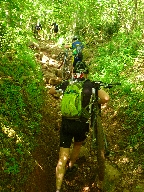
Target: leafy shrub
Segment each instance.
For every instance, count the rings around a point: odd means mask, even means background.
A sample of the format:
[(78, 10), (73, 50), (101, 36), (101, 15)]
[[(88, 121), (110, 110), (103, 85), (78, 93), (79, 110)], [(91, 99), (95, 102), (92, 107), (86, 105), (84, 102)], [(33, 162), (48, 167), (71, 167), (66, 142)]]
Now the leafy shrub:
[[(10, 49), (4, 53), (1, 52), (1, 65), (0, 69), (1, 73), (0, 85), (1, 89), (1, 100), (0, 117), (1, 129), (0, 134), (2, 145), (1, 157), (2, 165), (2, 175), (5, 179), (1, 184), (3, 188), (10, 186), (11, 190), (17, 182), (17, 178), (21, 180), (21, 184), (26, 178), (22, 175), (28, 175), (28, 173), (32, 168), (33, 159), (29, 157), (31, 157), (31, 152), (36, 145), (35, 134), (39, 133), (40, 127), (40, 122), (42, 117), (41, 112), (41, 107), (43, 103), (43, 99), (44, 87), (43, 83), (42, 74), (39, 64), (36, 63), (33, 54), (30, 49), (29, 49), (23, 45), (19, 45), (14, 49)], [(29, 158), (29, 162), (25, 161)], [(29, 170), (24, 168), (29, 167)], [(11, 180), (11, 187), (9, 184)]]
[[(144, 137), (143, 131), (144, 117), (142, 109), (144, 100), (143, 82), (141, 79), (143, 75), (142, 70), (138, 69), (138, 65), (140, 66), (141, 55), (139, 54), (142, 49), (141, 36), (140, 32), (136, 31), (132, 32), (134, 33), (128, 34), (119, 32), (118, 35), (112, 38), (111, 41), (107, 42), (101, 46), (99, 46), (92, 66), (91, 77), (94, 80), (101, 80), (108, 83), (115, 82), (121, 82), (121, 86), (119, 86), (109, 90), (109, 92), (113, 105), (114, 109), (117, 113), (118, 118), (120, 118), (122, 123), (121, 125), (124, 129), (129, 131), (128, 144), (132, 146), (139, 144), (139, 150), (143, 148), (142, 145)], [(141, 76), (138, 79), (137, 76)], [(140, 62), (135, 62), (138, 60)]]

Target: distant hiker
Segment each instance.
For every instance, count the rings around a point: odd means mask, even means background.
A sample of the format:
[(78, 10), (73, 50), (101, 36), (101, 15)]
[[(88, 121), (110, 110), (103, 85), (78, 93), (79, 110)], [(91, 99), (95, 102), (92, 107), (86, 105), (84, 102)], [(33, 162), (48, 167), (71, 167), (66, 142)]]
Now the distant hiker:
[(57, 34), (59, 29), (58, 30), (58, 25), (55, 21), (51, 26), (53, 26), (53, 31), (56, 35)]
[(40, 22), (38, 21), (36, 25), (35, 25), (33, 30), (34, 34), (35, 38), (36, 37), (40, 36), (40, 31), (42, 30), (42, 26)]
[(73, 44), (64, 46), (67, 48), (71, 48), (72, 49), (73, 61), (73, 66), (74, 68), (76, 64), (79, 60), (81, 62), (83, 59), (83, 53), (82, 53), (84, 46), (77, 36), (74, 36), (72, 39), (72, 43)]
[(40, 22), (39, 21), (35, 27), (36, 30), (38, 31), (42, 30), (42, 26)]
[[(61, 103), (62, 118), (62, 122), (60, 132), (60, 147), (59, 158), (58, 163), (56, 169), (56, 192), (60, 192), (62, 183), (64, 176), (66, 170), (67, 173), (76, 170), (77, 167), (75, 163), (78, 158), (80, 152), (81, 146), (83, 142), (86, 138), (86, 133), (89, 132), (89, 125), (87, 117), (89, 114), (89, 107), (90, 100), (92, 93), (92, 88), (94, 87), (94, 83), (87, 79), (87, 76), (88, 70), (83, 67), (85, 65), (76, 65), (75, 67), (76, 77), (72, 80), (67, 80), (60, 84), (55, 87), (52, 87), (49, 92), (51, 94), (55, 94), (58, 92), (63, 91), (63, 97)], [(101, 104), (107, 103), (109, 99), (109, 95), (104, 91), (102, 90), (98, 90), (99, 102)], [(79, 101), (78, 108), (74, 106), (75, 100), (76, 99), (75, 94), (79, 94), (81, 96), (81, 100), (79, 96), (78, 95)], [(70, 148), (72, 141), (73, 137), (74, 139), (74, 144), (73, 149), (71, 155), (70, 154)], [(67, 170), (66, 168), (66, 164), (68, 164)], [(63, 99), (65, 99), (64, 102), (63, 101), (62, 103)], [(70, 98), (72, 97), (73, 99)], [(79, 107), (79, 112), (78, 110)]]

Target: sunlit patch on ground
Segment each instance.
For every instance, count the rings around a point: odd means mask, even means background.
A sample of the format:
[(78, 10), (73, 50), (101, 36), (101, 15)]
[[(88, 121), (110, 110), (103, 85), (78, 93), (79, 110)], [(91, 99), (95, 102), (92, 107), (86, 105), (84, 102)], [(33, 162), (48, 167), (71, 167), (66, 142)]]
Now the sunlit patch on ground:
[(38, 165), (42, 171), (43, 169), (43, 167), (35, 160), (36, 165)]
[(8, 137), (12, 138), (16, 137), (17, 138), (16, 143), (22, 142), (21, 141), (21, 137), (15, 133), (17, 132), (12, 128), (11, 129), (8, 125), (7, 127), (4, 125), (2, 125), (2, 130)]
[(89, 192), (90, 191), (89, 187), (84, 187), (82, 191), (85, 192)]

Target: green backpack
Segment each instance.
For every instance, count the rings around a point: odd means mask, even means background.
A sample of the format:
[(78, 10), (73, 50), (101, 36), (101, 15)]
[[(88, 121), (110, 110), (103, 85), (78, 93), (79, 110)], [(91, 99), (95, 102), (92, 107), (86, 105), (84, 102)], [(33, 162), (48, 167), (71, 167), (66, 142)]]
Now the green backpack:
[(83, 96), (82, 93), (83, 87), (85, 80), (83, 81), (70, 81), (69, 84), (66, 89), (63, 96), (61, 103), (61, 110), (62, 116), (63, 116), (69, 119), (80, 119), (80, 117), (85, 117), (87, 120), (89, 117), (89, 112), (86, 110), (87, 109), (82, 107), (82, 100)]

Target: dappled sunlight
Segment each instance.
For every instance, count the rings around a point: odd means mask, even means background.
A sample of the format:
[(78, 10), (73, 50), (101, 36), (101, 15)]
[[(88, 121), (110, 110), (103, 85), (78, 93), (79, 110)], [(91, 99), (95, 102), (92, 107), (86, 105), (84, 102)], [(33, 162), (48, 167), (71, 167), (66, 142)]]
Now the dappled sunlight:
[(51, 58), (49, 60), (49, 65), (54, 65), (59, 63), (55, 60)]
[(57, 47), (57, 44), (53, 43), (55, 44), (49, 44), (50, 49), (51, 48), (53, 48)]
[(62, 37), (61, 36), (58, 40), (57, 45), (62, 45), (64, 43), (65, 39)]
[(64, 177), (66, 164), (69, 156), (69, 148), (62, 148), (61, 146), (60, 151), (59, 157), (60, 155), (59, 159), (56, 169), (56, 180), (57, 186), (61, 186), (63, 178)]
[(90, 188), (88, 187), (84, 187), (82, 191), (83, 192), (89, 192), (90, 190)]
[(16, 132), (13, 130), (15, 129), (13, 129), (8, 126), (6, 127), (4, 124), (2, 127), (2, 131), (6, 134), (7, 134), (8, 137), (15, 137), (16, 136)]
[(68, 159), (69, 155), (69, 153), (64, 153), (60, 155), (60, 159), (59, 162), (61, 165), (66, 163)]
[(46, 55), (47, 54), (42, 53), (40, 54), (40, 58), (41, 62), (40, 60), (41, 64), (45, 64), (48, 66), (46, 67), (51, 66), (57, 66), (58, 68), (58, 64), (59, 64), (57, 60)]
[(133, 172), (134, 175), (141, 174), (144, 172), (143, 167), (140, 163), (137, 167), (137, 168), (134, 169)]
[(51, 58), (44, 54), (42, 54), (41, 57), (41, 61), (43, 64), (48, 63), (46, 64), (53, 65), (58, 64), (58, 63), (55, 59)]
[(44, 63), (45, 63), (50, 60), (50, 58), (43, 54), (42, 59), (41, 57), (41, 62)]
[(47, 84), (46, 83), (45, 88), (47, 88), (49, 90), (52, 86), (53, 85)]
[(101, 110), (105, 110), (103, 109), (107, 108), (107, 104), (103, 104), (102, 106), (101, 104)]
[(122, 164), (129, 163), (129, 158), (125, 157), (123, 157), (117, 161), (119, 161), (119, 163), (124, 163)]
[(62, 165), (62, 161), (59, 161), (58, 164), (58, 166), (61, 166)]
[(89, 192), (90, 190), (90, 188), (88, 187), (84, 187), (82, 191), (83, 192)]
[(17, 134), (16, 135), (16, 131), (8, 126), (7, 127), (4, 125), (2, 125), (2, 130), (7, 136), (11, 138), (15, 138), (16, 137), (17, 138), (16, 143), (22, 142), (22, 141), (21, 137)]
[(68, 159), (65, 155), (63, 159), (64, 159), (64, 161)]
[[(49, 89), (54, 86), (62, 82), (65, 68), (63, 55), (67, 46), (64, 45), (71, 45), (72, 39), (76, 34), (84, 45), (83, 60), (89, 68), (91, 80), (100, 80), (108, 83), (116, 82), (120, 82), (122, 86), (117, 86), (111, 89), (106, 89), (110, 97), (110, 102), (101, 106), (102, 113), (101, 114), (104, 131), (106, 138), (106, 144), (110, 153), (106, 158), (106, 169), (105, 190), (110, 192), (123, 191), (141, 192), (144, 185), (140, 185), (143, 181), (143, 92), (144, 70), (144, 55), (143, 46), (144, 40), (143, 19), (143, 10), (144, 6), (142, 1), (109, 1), (81, 1), (78, 4), (74, 1), (46, 1), (26, 1), (21, 7), (21, 1), (17, 0), (12, 4), (2, 0), (0, 11), (1, 21), (0, 20), (1, 52), (1, 72), (0, 83), (2, 87), (1, 110), (3, 117), (1, 120), (3, 122), (1, 132), (2, 154), (2, 186), (0, 186), (0, 190), (8, 191), (43, 192), (55, 192), (56, 178), (55, 174), (57, 165), (57, 172), (58, 182), (62, 182), (62, 191), (84, 191), (82, 192), (98, 191), (98, 171), (99, 165), (97, 156), (98, 152), (92, 141), (92, 133), (87, 134), (87, 138), (82, 146), (80, 155), (77, 162), (78, 168), (74, 174), (64, 174), (65, 170), (68, 166), (69, 155), (68, 151), (63, 151), (58, 155), (59, 150), (60, 130), (62, 119), (60, 108), (60, 101), (63, 95), (59, 93), (53, 96), (49, 94)], [(32, 25), (36, 25), (37, 19), (42, 25), (39, 35), (35, 40)], [(54, 34), (51, 23), (57, 21), (59, 28), (58, 34)], [(73, 50), (69, 49), (68, 56), (65, 63), (72, 62), (71, 55)], [(101, 151), (101, 157), (104, 157), (104, 151)], [(71, 67), (69, 67), (68, 72), (71, 72)]]
[(39, 162), (35, 160), (36, 165), (39, 167), (40, 167), (40, 169), (44, 171), (43, 167), (38, 163)]

